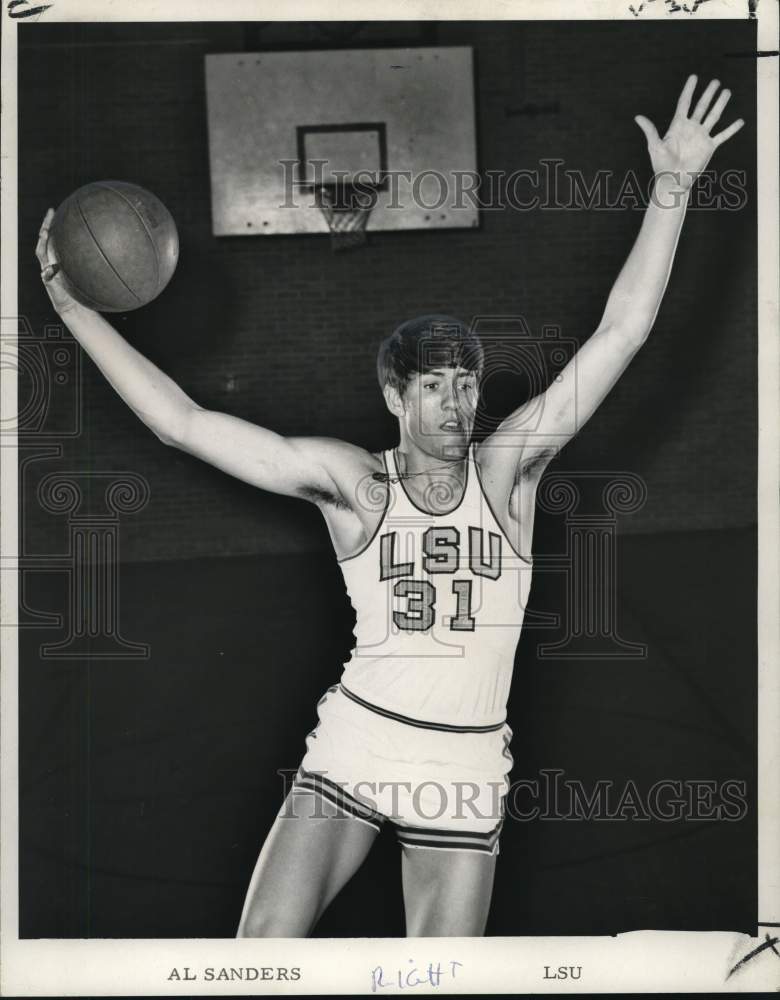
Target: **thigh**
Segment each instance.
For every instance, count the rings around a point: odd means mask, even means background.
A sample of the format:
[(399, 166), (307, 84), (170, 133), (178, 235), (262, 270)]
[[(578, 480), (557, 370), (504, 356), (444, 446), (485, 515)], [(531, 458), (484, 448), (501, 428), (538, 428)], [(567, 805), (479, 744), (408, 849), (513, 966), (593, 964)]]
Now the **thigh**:
[(407, 936), (480, 936), (484, 934), (491, 900), (497, 855), (484, 852), (433, 848), (413, 848), (404, 846), (402, 865), (404, 900)]
[(345, 816), (328, 802), (314, 794), (293, 790), (289, 795), (262, 848), (249, 886), (237, 935), (241, 937), (303, 937), (310, 933), (323, 911), (363, 862), (378, 832), (375, 827), (359, 819)]

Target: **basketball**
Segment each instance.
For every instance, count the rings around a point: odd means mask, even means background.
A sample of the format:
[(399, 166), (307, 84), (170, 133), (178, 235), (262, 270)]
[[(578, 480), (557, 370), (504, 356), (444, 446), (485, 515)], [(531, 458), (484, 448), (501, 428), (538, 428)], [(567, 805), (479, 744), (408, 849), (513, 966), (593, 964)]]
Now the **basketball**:
[(138, 308), (154, 300), (170, 281), (177, 264), (179, 244), (175, 223), (169, 211), (155, 195), (135, 184), (111, 180), (90, 183), (74, 191), (58, 207), (51, 223), (50, 239), (70, 292), (83, 305), (100, 312), (124, 312)]

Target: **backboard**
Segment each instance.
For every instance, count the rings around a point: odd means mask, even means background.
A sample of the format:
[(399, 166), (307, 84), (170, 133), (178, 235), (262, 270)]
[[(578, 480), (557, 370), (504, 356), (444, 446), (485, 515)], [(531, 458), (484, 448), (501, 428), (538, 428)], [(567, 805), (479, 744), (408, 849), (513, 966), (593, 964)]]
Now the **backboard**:
[(206, 55), (206, 81), (212, 198), (212, 222), (214, 235), (261, 235), (328, 232), (328, 226), (311, 193), (311, 185), (369, 181), (380, 190), (366, 227), (370, 230), (393, 230), (472, 227), (478, 224), (477, 208), (468, 196), (457, 194), (471, 187), (477, 170), (472, 49), (468, 47), (416, 48), (225, 54)]

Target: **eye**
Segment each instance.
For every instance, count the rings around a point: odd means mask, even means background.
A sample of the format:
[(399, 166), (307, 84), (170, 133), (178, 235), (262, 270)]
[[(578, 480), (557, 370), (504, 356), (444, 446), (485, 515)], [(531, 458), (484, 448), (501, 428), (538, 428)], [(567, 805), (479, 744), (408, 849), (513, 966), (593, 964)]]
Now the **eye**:
[(438, 387), (438, 382), (434, 381), (430, 381), (432, 382), (428, 382), (424, 383), (424, 388), (429, 389), (434, 389)]

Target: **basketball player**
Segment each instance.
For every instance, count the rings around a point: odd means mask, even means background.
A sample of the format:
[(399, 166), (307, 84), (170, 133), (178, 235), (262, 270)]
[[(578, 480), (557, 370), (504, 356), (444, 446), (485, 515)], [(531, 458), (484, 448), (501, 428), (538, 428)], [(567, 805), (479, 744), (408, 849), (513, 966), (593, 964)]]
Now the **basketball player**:
[(590, 417), (648, 336), (665, 290), (692, 183), (717, 148), (744, 125), (740, 119), (716, 135), (711, 134), (731, 94), (713, 79), (691, 110), (697, 78), (688, 78), (664, 139), (646, 117), (635, 118), (647, 139), (655, 179), (653, 193), (635, 243), (611, 291), (599, 326), (538, 401), (542, 415), (532, 432), (523, 429), (523, 407), (478, 446), (470, 444), (484, 358), (476, 336), (460, 321), (438, 314), (403, 323), (382, 345), (377, 365), (384, 399), (399, 423), (399, 446), (377, 454), (338, 440), (284, 437), (235, 417), (202, 408), (121, 337), (102, 316), (71, 298), (47, 239), (52, 210), (45, 217), (36, 251), (47, 290), (58, 314), (124, 400), (164, 444), (176, 447), (262, 489), (311, 500), (323, 514), (357, 617), (356, 646), (340, 681), (323, 696), (295, 783), (260, 852), (239, 925), (238, 936), (307, 936), (326, 907), (361, 865), (382, 825), (391, 824), (400, 840), (407, 934), (481, 936), (488, 914), (510, 760), (505, 712), (513, 660), (529, 586), (535, 494), (543, 470), (563, 442)]

